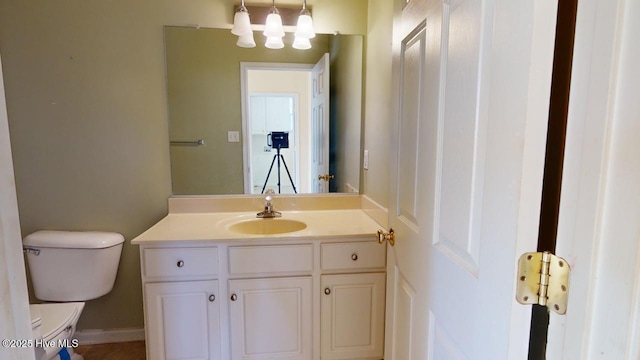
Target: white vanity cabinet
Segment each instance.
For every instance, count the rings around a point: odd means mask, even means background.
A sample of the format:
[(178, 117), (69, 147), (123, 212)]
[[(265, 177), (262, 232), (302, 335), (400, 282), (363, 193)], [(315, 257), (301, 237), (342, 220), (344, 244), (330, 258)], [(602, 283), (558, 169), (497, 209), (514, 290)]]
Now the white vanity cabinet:
[(285, 239), (261, 239), (188, 242), (174, 241), (141, 245), (142, 274), (144, 290), (147, 351), (150, 360), (179, 359), (284, 360), (383, 359), (386, 246), (377, 243), (372, 234), (346, 238), (334, 237)]
[(221, 360), (219, 282), (215, 279), (218, 274), (218, 255), (216, 247), (154, 248), (146, 248), (141, 249), (141, 265), (143, 278), (147, 358), (156, 360), (183, 359)]
[(218, 292), (218, 282), (214, 280), (203, 281), (163, 282), (145, 284), (145, 310), (147, 314), (147, 347), (150, 359), (220, 359), (220, 320), (219, 299), (215, 296)]
[(330, 243), (321, 245), (321, 266), (323, 274), (321, 278), (321, 352), (323, 360), (336, 359), (382, 359), (384, 350), (385, 280), (386, 253), (384, 247), (374, 242), (352, 242), (350, 243)]
[(321, 285), (323, 292), (321, 300), (321, 352), (323, 360), (334, 359), (382, 359), (383, 353), (384, 335), (385, 273), (367, 273), (365, 274), (331, 275), (323, 275)]
[(267, 278), (242, 279), (229, 281), (230, 297), (231, 303), (229, 307), (231, 347), (232, 360), (251, 359), (312, 359), (312, 281), (311, 276), (299, 277)]
[(312, 319), (312, 278), (314, 266), (314, 245), (310, 243), (297, 243), (295, 244), (268, 244), (241, 246), (232, 246), (228, 247), (229, 289), (229, 319), (232, 360), (250, 359), (254, 360), (271, 359), (293, 360), (312, 359), (313, 324)]

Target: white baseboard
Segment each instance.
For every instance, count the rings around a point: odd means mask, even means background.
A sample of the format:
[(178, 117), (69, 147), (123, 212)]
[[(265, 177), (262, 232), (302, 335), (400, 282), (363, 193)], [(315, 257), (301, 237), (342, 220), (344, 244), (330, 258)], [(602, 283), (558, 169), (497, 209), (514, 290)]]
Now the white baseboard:
[(97, 330), (92, 330), (76, 331), (74, 338), (78, 340), (79, 345), (87, 345), (122, 342), (136, 341), (145, 340), (145, 333), (144, 328), (132, 328), (130, 329)]

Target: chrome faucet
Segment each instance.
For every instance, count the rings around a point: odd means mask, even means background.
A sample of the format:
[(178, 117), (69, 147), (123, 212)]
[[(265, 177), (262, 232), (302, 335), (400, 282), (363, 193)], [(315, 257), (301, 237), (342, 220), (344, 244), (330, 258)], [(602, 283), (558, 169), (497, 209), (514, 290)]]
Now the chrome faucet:
[(271, 200), (272, 202), (273, 198), (271, 195), (275, 194), (275, 193), (273, 189), (268, 189), (266, 192), (267, 196), (265, 198), (265, 207), (264, 211), (257, 213), (257, 217), (260, 218), (271, 218), (280, 217), (281, 213), (273, 210), (273, 206)]

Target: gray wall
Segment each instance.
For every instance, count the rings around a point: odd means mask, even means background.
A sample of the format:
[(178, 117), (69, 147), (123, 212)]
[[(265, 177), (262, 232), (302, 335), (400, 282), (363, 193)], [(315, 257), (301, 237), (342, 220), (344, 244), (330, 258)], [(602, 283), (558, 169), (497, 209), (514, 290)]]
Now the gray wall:
[[(124, 234), (126, 242), (114, 291), (102, 298), (88, 302), (79, 324), (79, 329), (106, 329), (142, 327), (143, 321), (138, 248), (129, 244), (130, 240), (167, 214), (166, 201), (171, 192), (162, 28), (165, 24), (180, 26), (198, 24), (204, 27), (230, 28), (233, 2), (228, 0), (131, 0), (93, 1), (68, 0), (46, 1), (24, 0), (0, 0), (0, 43), (19, 208), (23, 235), (42, 229), (91, 230), (115, 231)], [(321, 0), (314, 7), (314, 19), (318, 32), (367, 34), (367, 0)], [(364, 179), (373, 191), (364, 190), (382, 204), (387, 194), (371, 181)], [(370, 115), (379, 127), (381, 115)], [(384, 61), (378, 71), (389, 72)], [(390, 17), (390, 13), (377, 12), (381, 17)], [(391, 1), (369, 0), (381, 4)], [(382, 38), (390, 36), (379, 31)]]

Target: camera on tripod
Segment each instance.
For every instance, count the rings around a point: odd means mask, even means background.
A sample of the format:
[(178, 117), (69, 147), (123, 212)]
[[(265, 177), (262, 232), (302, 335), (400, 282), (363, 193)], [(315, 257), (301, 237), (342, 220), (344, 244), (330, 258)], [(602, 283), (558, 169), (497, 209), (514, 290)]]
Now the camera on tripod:
[(267, 145), (273, 148), (280, 149), (289, 148), (289, 132), (280, 132), (272, 131), (267, 136)]
[(292, 186), (294, 193), (298, 193), (286, 163), (284, 157), (280, 152), (280, 150), (289, 148), (289, 132), (280, 132), (272, 131), (267, 136), (267, 145), (276, 149), (277, 153), (274, 156), (261, 192), (263, 195), (273, 168), (274, 164), (277, 160), (277, 180), (278, 193), (281, 193), (281, 177), (280, 170), (281, 162), (284, 166), (287, 174)]

